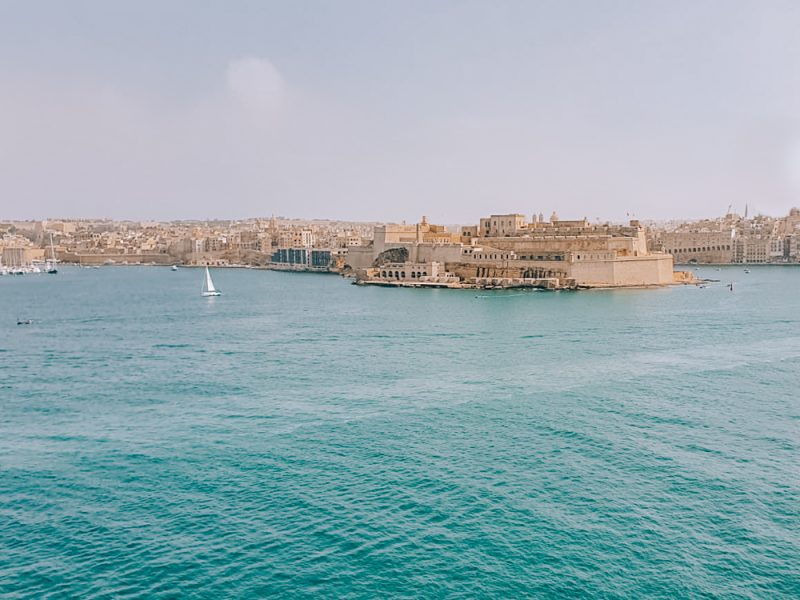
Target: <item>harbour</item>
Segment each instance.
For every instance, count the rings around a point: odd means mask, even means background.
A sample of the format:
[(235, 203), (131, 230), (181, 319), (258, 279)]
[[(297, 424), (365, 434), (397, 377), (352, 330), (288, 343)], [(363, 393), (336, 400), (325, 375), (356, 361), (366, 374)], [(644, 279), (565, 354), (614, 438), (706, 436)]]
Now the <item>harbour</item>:
[[(601, 596), (623, 589), (631, 596), (724, 596), (731, 588), (789, 597), (800, 548), (796, 542), (797, 373), (800, 368), (799, 270), (764, 266), (743, 274), (740, 267), (697, 268), (698, 277), (720, 279), (719, 284), (558, 294), (503, 290), (473, 294), (445, 290), (359, 288), (338, 277), (248, 269), (211, 269), (222, 297), (200, 297), (203, 270), (108, 266), (95, 270), (63, 265), (57, 277), (0, 278), (0, 491), (5, 558), (0, 564), (0, 588), (7, 593), (89, 595), (107, 592), (110, 578), (133, 595), (152, 596), (164, 588), (220, 596), (263, 590), (281, 596), (303, 587), (323, 596), (400, 594), (424, 577), (429, 587), (460, 596), (482, 588), (513, 596), (533, 588), (555, 595), (581, 594), (589, 584)], [(586, 579), (573, 576), (575, 563), (584, 565)]]

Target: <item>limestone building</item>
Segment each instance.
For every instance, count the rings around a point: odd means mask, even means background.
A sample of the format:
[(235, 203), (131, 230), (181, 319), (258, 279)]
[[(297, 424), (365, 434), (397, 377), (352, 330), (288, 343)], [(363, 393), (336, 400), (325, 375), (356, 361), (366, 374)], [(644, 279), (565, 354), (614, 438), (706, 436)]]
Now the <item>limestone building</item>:
[(455, 276), (463, 286), (499, 286), (532, 285), (538, 281), (548, 280), (545, 287), (605, 287), (663, 285), (674, 283), (672, 255), (648, 251), (644, 230), (637, 220), (625, 225), (592, 225), (586, 220), (562, 221), (554, 214), (549, 221), (535, 217), (529, 223), (522, 214), (490, 215), (480, 220), (479, 225), (462, 228), (461, 234), (449, 234), (443, 226), (429, 225), (425, 219), (415, 226), (386, 226), (376, 227), (372, 246), (351, 249), (346, 261), (365, 280), (380, 281), (388, 271), (394, 274), (397, 269), (381, 268), (388, 263), (430, 264), (436, 262), (444, 265), (444, 274)]
[(734, 229), (730, 227), (715, 230), (702, 227), (662, 233), (661, 240), (665, 252), (672, 254), (676, 263), (697, 263), (716, 264), (733, 262), (734, 244)]

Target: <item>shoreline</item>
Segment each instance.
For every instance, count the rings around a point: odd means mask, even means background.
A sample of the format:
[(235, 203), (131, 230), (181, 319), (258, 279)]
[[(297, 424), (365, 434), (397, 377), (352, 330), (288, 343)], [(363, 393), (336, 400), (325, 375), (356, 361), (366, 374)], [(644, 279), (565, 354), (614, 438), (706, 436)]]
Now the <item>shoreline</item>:
[(684, 267), (688, 268), (705, 267), (716, 267), (714, 268), (726, 267), (800, 267), (800, 262), (796, 263), (690, 263), (675, 263), (674, 267)]
[(126, 267), (147, 267), (166, 268), (170, 269), (174, 266), (180, 269), (202, 269), (206, 267), (210, 269), (232, 269), (263, 270), (302, 273), (329, 274), (340, 274), (339, 272), (330, 270), (311, 268), (296, 269), (277, 266), (232, 264), (224, 265), (217, 265), (170, 263), (131, 263), (95, 264), (90, 265), (81, 263), (69, 262), (59, 262), (59, 265), (67, 267), (87, 268)]
[[(702, 286), (712, 283), (721, 283), (721, 280), (695, 277), (664, 284), (615, 285), (553, 285), (553, 280), (540, 280), (535, 283), (514, 283), (487, 285), (470, 282), (444, 282), (359, 280), (351, 273), (317, 269), (302, 269), (260, 265), (243, 265), (239, 264), (217, 265), (137, 263), (122, 263), (91, 265), (66, 262), (58, 264), (60, 267), (82, 269), (99, 269), (103, 267), (158, 267), (171, 269), (174, 265), (181, 269), (202, 269), (207, 266), (211, 269), (237, 269), (323, 275), (334, 275), (351, 280), (351, 285), (393, 288), (420, 289), (442, 289), (497, 292), (507, 291), (528, 292), (564, 292), (665, 289), (680, 286)], [(768, 264), (758, 263), (754, 265), (735, 264), (719, 265), (675, 265), (682, 267), (743, 267), (800, 266), (800, 264)]]

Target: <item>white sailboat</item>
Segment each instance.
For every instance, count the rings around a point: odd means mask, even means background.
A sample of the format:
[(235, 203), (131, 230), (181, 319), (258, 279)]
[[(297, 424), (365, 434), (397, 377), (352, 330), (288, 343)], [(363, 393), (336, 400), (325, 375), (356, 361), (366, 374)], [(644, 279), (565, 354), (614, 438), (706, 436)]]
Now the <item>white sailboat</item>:
[(57, 259), (55, 250), (53, 242), (53, 237), (50, 233), (50, 242), (51, 256), (51, 260), (46, 262), (45, 269), (48, 274), (55, 274), (58, 272), (57, 267)]
[(215, 288), (208, 268), (206, 265), (205, 270), (205, 277), (201, 294), (206, 297), (211, 296), (220, 296), (221, 292)]

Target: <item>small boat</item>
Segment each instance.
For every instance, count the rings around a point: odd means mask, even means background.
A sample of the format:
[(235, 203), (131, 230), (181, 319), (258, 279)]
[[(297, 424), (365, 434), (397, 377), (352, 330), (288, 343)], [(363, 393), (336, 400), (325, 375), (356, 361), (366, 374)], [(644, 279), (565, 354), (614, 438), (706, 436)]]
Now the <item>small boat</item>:
[(205, 270), (205, 276), (202, 290), (201, 295), (205, 297), (220, 296), (221, 292), (215, 288), (208, 268), (206, 265)]
[(176, 271), (178, 270), (178, 266), (177, 265), (173, 265), (171, 268), (172, 271)]
[(53, 242), (53, 237), (50, 233), (50, 239), (51, 259), (47, 261), (45, 267), (46, 273), (51, 274), (58, 274), (57, 264), (58, 262)]
[(34, 322), (30, 319), (25, 319), (23, 320), (18, 318), (17, 325), (30, 325)]
[(746, 273), (750, 273), (750, 270), (745, 268), (744, 271)]

